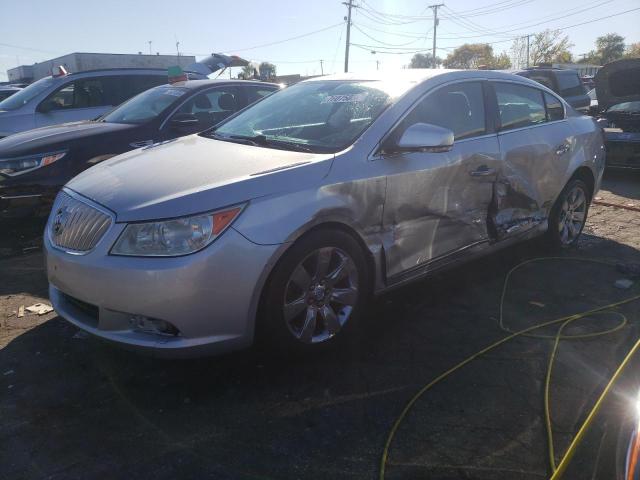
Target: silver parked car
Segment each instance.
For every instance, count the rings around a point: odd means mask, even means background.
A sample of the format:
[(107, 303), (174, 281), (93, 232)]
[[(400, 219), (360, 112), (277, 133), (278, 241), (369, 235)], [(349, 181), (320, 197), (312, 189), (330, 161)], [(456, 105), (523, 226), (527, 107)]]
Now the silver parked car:
[(0, 102), (0, 138), (16, 133), (36, 128), (68, 122), (93, 119), (105, 113), (126, 100), (150, 88), (167, 83), (167, 70), (146, 68), (134, 69), (106, 69), (44, 77)]
[(367, 298), (454, 264), (540, 234), (557, 246), (575, 244), (582, 230), (591, 198), (599, 188), (604, 164), (602, 134), (592, 119), (578, 114), (553, 92), (526, 78), (488, 71), (407, 70), (388, 76), (337, 75), (305, 81), (274, 94), (229, 118), (213, 130), (134, 151), (96, 165), (70, 181), (57, 198), (45, 232), (50, 298), (57, 312), (75, 325), (103, 339), (164, 356), (200, 355), (249, 346), (257, 336), (290, 348), (313, 350), (348, 336), (361, 315)]

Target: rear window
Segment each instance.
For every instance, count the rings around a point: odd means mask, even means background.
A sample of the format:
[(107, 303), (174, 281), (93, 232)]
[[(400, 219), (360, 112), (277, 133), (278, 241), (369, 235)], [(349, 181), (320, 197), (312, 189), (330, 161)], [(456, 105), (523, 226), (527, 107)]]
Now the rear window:
[(563, 97), (572, 96), (584, 95), (586, 93), (585, 88), (579, 77), (577, 73), (573, 72), (558, 72), (557, 77), (558, 84), (559, 88), (559, 92)]
[(546, 122), (546, 109), (543, 97), (543, 91), (523, 85), (507, 83), (494, 83), (494, 86), (498, 104), (501, 127), (502, 130), (507, 130), (535, 125)]

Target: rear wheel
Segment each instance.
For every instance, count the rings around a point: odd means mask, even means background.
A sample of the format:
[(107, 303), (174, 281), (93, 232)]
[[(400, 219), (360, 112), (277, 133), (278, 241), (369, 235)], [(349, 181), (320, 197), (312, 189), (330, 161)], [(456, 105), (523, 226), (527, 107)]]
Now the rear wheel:
[(267, 288), (263, 306), (264, 318), (260, 325), (262, 340), (267, 340), (289, 350), (312, 351), (321, 349), (351, 335), (364, 304), (364, 299), (368, 294), (365, 257), (358, 243), (348, 234), (341, 231), (318, 231), (303, 239), (293, 246), (276, 267)]
[(590, 201), (591, 193), (586, 184), (582, 181), (577, 179), (573, 179), (565, 186), (552, 210), (549, 220), (549, 228), (547, 234), (547, 238), (548, 242), (552, 247), (561, 248), (572, 246), (576, 244), (583, 229), (586, 222)]

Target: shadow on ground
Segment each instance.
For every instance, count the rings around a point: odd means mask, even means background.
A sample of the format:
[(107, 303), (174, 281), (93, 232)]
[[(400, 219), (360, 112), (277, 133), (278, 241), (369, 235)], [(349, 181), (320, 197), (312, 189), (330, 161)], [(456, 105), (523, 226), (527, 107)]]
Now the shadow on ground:
[[(78, 330), (57, 317), (21, 335), (0, 351), (0, 443), (0, 478), (91, 478), (338, 479), (377, 478), (381, 452), (390, 427), (408, 400), (420, 387), (461, 360), (506, 335), (496, 326), (504, 274), (524, 259), (541, 255), (535, 243), (505, 251), (379, 298), (369, 310), (361, 337), (347, 347), (312, 358), (274, 356), (254, 350), (221, 357), (189, 361), (160, 361), (125, 352), (76, 335)], [(387, 478), (418, 478), (534, 479), (548, 477), (542, 410), (542, 388), (550, 342), (523, 337), (468, 365), (421, 398), (402, 424), (390, 452)], [(505, 302), (505, 319), (512, 328), (588, 309), (632, 294), (612, 287), (619, 275), (613, 267), (561, 260), (528, 266), (516, 274)], [(561, 347), (552, 399), (558, 453), (562, 453), (607, 378), (637, 334), (637, 304), (622, 307), (631, 324), (619, 333)], [(581, 248), (565, 255), (600, 259), (605, 251), (611, 260), (640, 261), (640, 252), (613, 242), (586, 238)]]
[(625, 170), (607, 169), (603, 179), (602, 189), (629, 200), (640, 200), (640, 171), (632, 170)]

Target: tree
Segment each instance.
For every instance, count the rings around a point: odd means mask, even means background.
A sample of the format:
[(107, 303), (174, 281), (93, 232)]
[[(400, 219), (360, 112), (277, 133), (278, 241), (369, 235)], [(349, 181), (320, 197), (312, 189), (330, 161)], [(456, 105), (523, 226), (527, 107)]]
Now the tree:
[(501, 54), (494, 58), (492, 64), (487, 66), (493, 69), (502, 70), (511, 68), (511, 60), (506, 52), (502, 52)]
[(259, 64), (258, 68), (261, 78), (267, 79), (271, 79), (275, 77), (276, 75), (276, 67), (274, 64), (267, 62), (263, 62)]
[(416, 53), (411, 59), (409, 66), (409, 68), (435, 68), (442, 64), (442, 59), (436, 56), (435, 61), (431, 53), (424, 53), (426, 54)]
[(240, 75), (238, 76), (244, 79), (249, 79), (253, 78), (257, 76), (257, 71), (254, 64), (250, 63), (249, 64), (243, 67)]
[(627, 58), (640, 58), (640, 42), (637, 42), (630, 45), (629, 46), (626, 51), (625, 56)]
[(602, 65), (621, 58), (623, 57), (625, 50), (624, 37), (614, 33), (612, 33), (596, 38), (596, 51)]
[(568, 63), (572, 61), (572, 55), (569, 50), (574, 45), (570, 43), (568, 36), (563, 36), (561, 30), (552, 30), (548, 29), (537, 34), (533, 35), (533, 39), (530, 45), (530, 60), (533, 65), (544, 63)]
[(453, 52), (449, 54), (443, 63), (446, 68), (472, 69), (477, 68), (502, 69), (510, 67), (511, 63), (506, 53), (502, 53), (498, 57), (494, 56), (493, 49), (489, 44), (465, 44), (460, 47), (456, 48)]
[(521, 69), (527, 67), (527, 44), (526, 37), (517, 37), (514, 41), (510, 49), (510, 57), (513, 68), (517, 69)]

